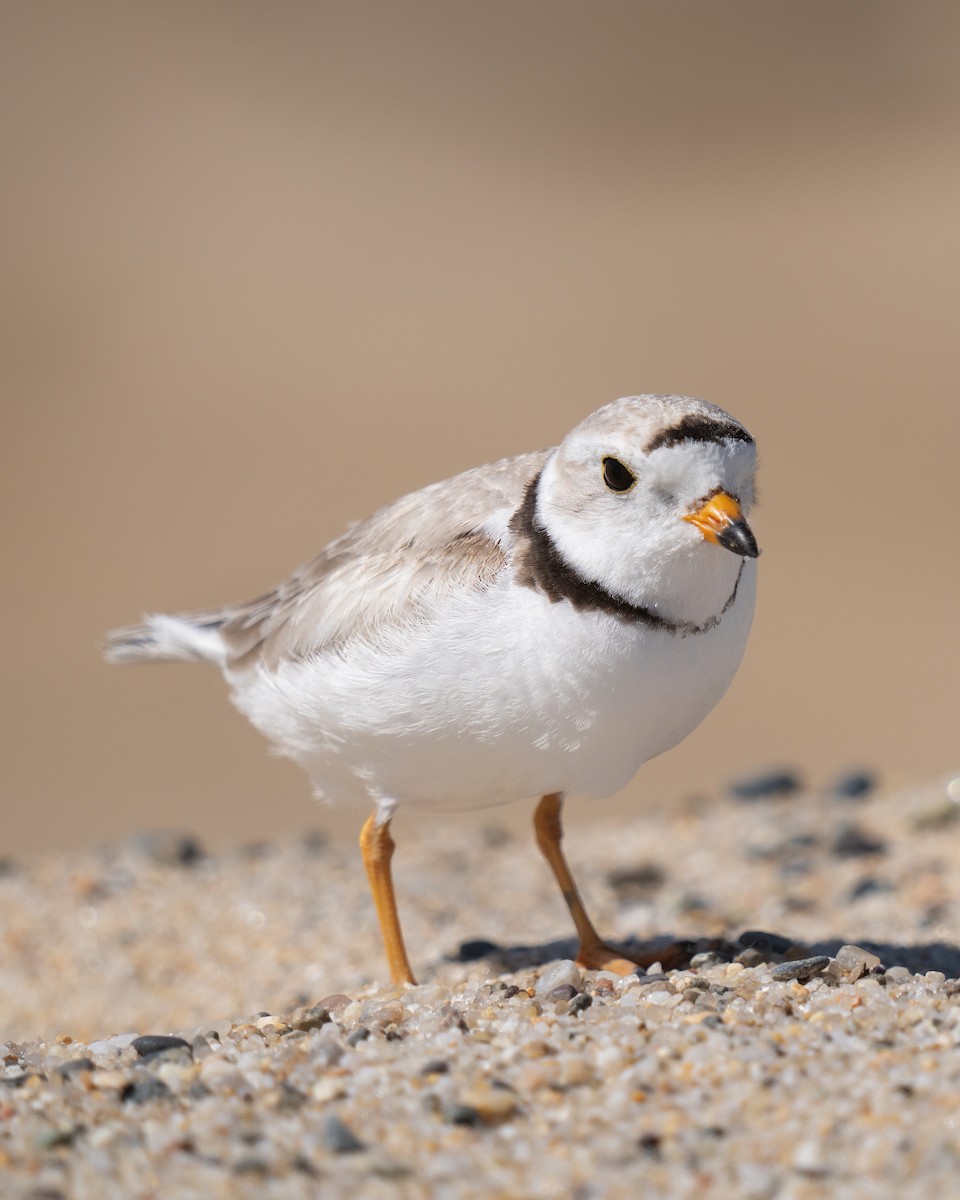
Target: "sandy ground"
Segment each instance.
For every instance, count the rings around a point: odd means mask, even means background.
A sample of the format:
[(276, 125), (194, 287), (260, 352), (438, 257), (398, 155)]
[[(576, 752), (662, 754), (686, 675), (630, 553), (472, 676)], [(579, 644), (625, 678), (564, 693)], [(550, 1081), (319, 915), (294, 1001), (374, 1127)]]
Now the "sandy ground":
[(381, 948), (356, 851), (309, 835), (242, 847), (213, 858), (185, 836), (146, 836), (133, 844), (5, 864), (0, 886), (3, 955), (0, 967), (0, 1151), (5, 1197), (199, 1196), (629, 1196), (650, 1188), (661, 1194), (778, 1197), (952, 1194), (960, 1165), (960, 976), (957, 787), (948, 781), (858, 797), (777, 789), (771, 777), (756, 798), (717, 795), (577, 832), (567, 847), (599, 926), (620, 941), (689, 938), (692, 961), (685, 970), (642, 972), (626, 979), (576, 970), (563, 903), (530, 841), (502, 831), (483, 814), (469, 832), (434, 821), (410, 829), (395, 861), (405, 929), (421, 986), (406, 991), (385, 987)]

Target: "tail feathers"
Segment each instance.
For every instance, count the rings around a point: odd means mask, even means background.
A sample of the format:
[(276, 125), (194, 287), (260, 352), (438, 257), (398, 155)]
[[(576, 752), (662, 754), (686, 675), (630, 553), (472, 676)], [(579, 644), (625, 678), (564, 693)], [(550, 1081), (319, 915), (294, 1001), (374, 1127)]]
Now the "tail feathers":
[(158, 661), (183, 661), (208, 662), (223, 666), (225, 659), (225, 650), (219, 630), (225, 618), (220, 614), (199, 614), (195, 616), (174, 616), (156, 614), (146, 616), (143, 624), (114, 630), (106, 635), (103, 646), (104, 658), (111, 663)]

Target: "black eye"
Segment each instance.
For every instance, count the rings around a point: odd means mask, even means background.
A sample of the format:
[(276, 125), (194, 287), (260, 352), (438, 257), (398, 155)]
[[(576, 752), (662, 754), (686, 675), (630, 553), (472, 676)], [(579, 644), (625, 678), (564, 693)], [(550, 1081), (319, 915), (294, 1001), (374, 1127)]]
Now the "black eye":
[(603, 462), (603, 477), (607, 487), (616, 492), (627, 492), (636, 481), (636, 477), (624, 464), (614, 457), (604, 457)]

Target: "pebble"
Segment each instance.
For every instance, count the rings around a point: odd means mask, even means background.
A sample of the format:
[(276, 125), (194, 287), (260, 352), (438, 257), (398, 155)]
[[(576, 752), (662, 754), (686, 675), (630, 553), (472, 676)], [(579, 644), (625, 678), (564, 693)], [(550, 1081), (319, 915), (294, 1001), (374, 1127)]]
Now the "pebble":
[(331, 1021), (330, 1012), (324, 1007), (318, 1005), (310, 1007), (300, 1007), (290, 1014), (287, 1020), (287, 1024), (294, 1029), (305, 1032), (320, 1028)]
[(858, 826), (851, 824), (846, 824), (839, 828), (832, 840), (830, 848), (834, 855), (841, 858), (847, 858), (879, 855), (886, 852), (886, 842), (866, 832)]
[(838, 949), (834, 957), (838, 966), (845, 972), (848, 981), (852, 982), (868, 972), (881, 966), (881, 959), (876, 955), (858, 946), (852, 945), (844, 945)]
[(815, 956), (807, 958), (784, 963), (774, 967), (770, 972), (771, 978), (778, 982), (795, 980), (802, 983), (812, 979), (821, 974), (830, 962), (829, 956)]
[(840, 775), (828, 787), (829, 794), (841, 800), (862, 800), (877, 787), (877, 778), (872, 772), (861, 770), (853, 770)]
[(157, 830), (138, 835), (134, 840), (134, 846), (137, 851), (160, 865), (187, 867), (195, 866), (207, 856), (199, 840), (192, 834), (181, 831), (169, 830)]
[(562, 984), (553, 988), (542, 997), (544, 1003), (556, 1003), (560, 1002), (567, 1003), (580, 994), (577, 988), (571, 984)]
[(801, 790), (802, 783), (798, 773), (789, 769), (776, 769), (755, 773), (733, 781), (729, 788), (730, 794), (736, 799), (744, 801), (762, 800), (790, 796)]
[(583, 986), (583, 976), (580, 970), (572, 960), (562, 960), (547, 967), (537, 980), (535, 991), (537, 997), (544, 998), (557, 988), (564, 986), (570, 986), (576, 992), (581, 990)]
[(473, 1111), (480, 1123), (491, 1124), (507, 1120), (517, 1112), (517, 1102), (515, 1094), (511, 1089), (498, 1087), (483, 1083), (478, 1083), (464, 1090), (459, 1097), (459, 1105), (461, 1109)]
[(168, 1035), (144, 1035), (133, 1038), (131, 1043), (132, 1047), (140, 1057), (145, 1058), (165, 1051), (183, 1049), (190, 1052), (190, 1045), (183, 1037)]
[(322, 1131), (322, 1137), (323, 1145), (331, 1152), (337, 1154), (351, 1154), (367, 1150), (366, 1144), (357, 1137), (349, 1127), (335, 1114), (330, 1114), (324, 1123)]
[(86, 1056), (60, 1064), (56, 1069), (56, 1073), (62, 1077), (67, 1078), (79, 1073), (92, 1071), (96, 1069), (96, 1065), (91, 1058)]
[(158, 1077), (151, 1075), (146, 1076), (127, 1083), (122, 1092), (122, 1100), (140, 1104), (145, 1104), (155, 1100), (164, 1100), (172, 1097), (172, 1092), (166, 1083)]

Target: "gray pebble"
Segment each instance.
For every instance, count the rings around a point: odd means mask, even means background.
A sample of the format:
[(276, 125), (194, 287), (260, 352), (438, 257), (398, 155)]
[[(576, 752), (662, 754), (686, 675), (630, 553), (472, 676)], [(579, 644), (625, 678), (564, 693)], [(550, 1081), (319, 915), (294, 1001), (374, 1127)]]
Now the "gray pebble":
[(782, 964), (773, 968), (771, 972), (771, 978), (778, 982), (796, 980), (801, 983), (820, 975), (830, 962), (830, 957), (821, 955)]
[(363, 1026), (361, 1026), (351, 1032), (346, 1039), (346, 1044), (351, 1047), (354, 1047), (363, 1041), (367, 1040), (370, 1036), (370, 1030)]
[(181, 1037), (166, 1035), (143, 1035), (135, 1038), (131, 1044), (138, 1055), (143, 1058), (165, 1051), (175, 1049), (181, 1049), (190, 1050), (189, 1043)]
[(801, 780), (795, 771), (788, 769), (760, 771), (752, 775), (743, 777), (732, 782), (729, 789), (734, 798), (745, 801), (752, 801), (769, 799), (791, 795), (800, 790)]
[(579, 994), (578, 989), (571, 984), (561, 984), (542, 997), (543, 1001), (547, 1003), (568, 1002)]
[(322, 1140), (325, 1147), (333, 1153), (353, 1153), (365, 1150), (366, 1146), (338, 1116), (331, 1114), (327, 1119), (323, 1127)]
[(847, 772), (839, 777), (830, 785), (829, 792), (838, 799), (847, 800), (860, 800), (876, 788), (877, 782), (876, 776), (868, 771), (856, 770)]
[(67, 1078), (77, 1073), (87, 1071), (92, 1071), (96, 1069), (95, 1063), (88, 1057), (82, 1057), (71, 1061), (63, 1063), (56, 1068), (55, 1073), (62, 1077)]
[(156, 1076), (148, 1075), (126, 1086), (121, 1093), (121, 1099), (125, 1102), (132, 1102), (138, 1104), (142, 1104), (161, 1099), (168, 1099), (172, 1097), (172, 1093), (166, 1084)]
[(850, 888), (848, 895), (852, 902), (865, 896), (892, 892), (896, 889), (891, 883), (874, 876), (867, 876), (862, 878)]

